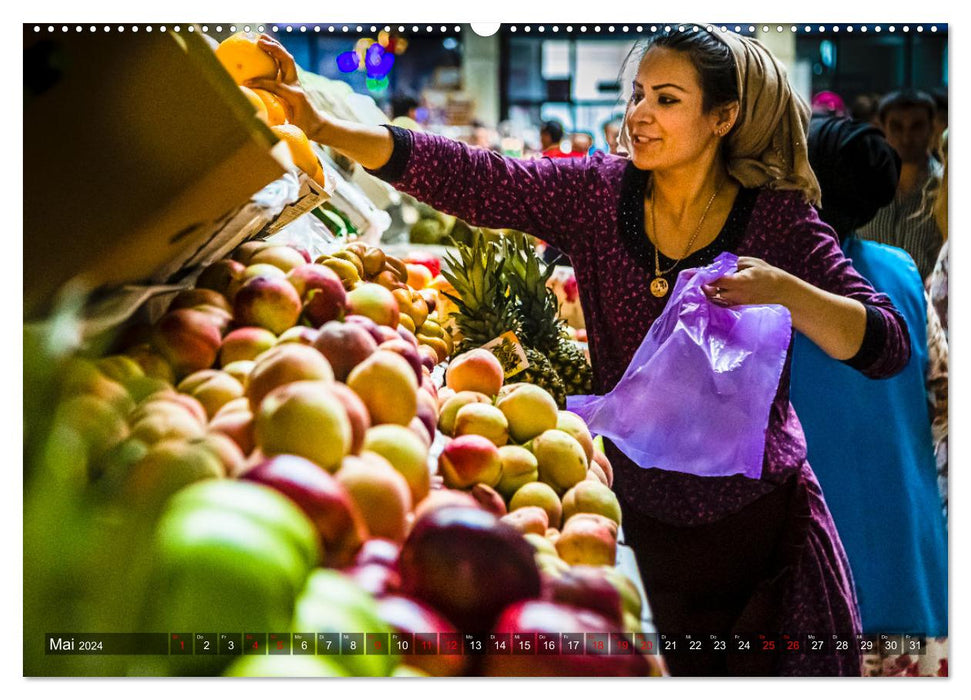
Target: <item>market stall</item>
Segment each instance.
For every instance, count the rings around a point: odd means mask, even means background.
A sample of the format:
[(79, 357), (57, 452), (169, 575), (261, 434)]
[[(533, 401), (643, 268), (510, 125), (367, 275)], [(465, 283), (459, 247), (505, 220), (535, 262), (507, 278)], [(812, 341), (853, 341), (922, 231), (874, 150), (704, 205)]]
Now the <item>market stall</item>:
[[(552, 277), (561, 274), (541, 261), (531, 238), (472, 230), (432, 245), (381, 242), (401, 198), (391, 189), (314, 143), (282, 118), (271, 96), (236, 87), (266, 66), (250, 37), (232, 37), (214, 50), (201, 36), (169, 34), (154, 40), (138, 69), (171, 77), (155, 81), (172, 111), (152, 116), (131, 98), (124, 120), (153, 137), (142, 150), (80, 140), (59, 154), (37, 141), (50, 162), (79, 162), (113, 185), (78, 189), (64, 209), (28, 200), (25, 305), (25, 652), (25, 675), (663, 675), (665, 670), (634, 558), (625, 546), (610, 462), (582, 419), (564, 409), (567, 395), (590, 392), (590, 361), (563, 319)], [(139, 42), (91, 42), (80, 36), (59, 46), (82, 68), (112, 66), (112, 52), (132, 51)], [(28, 113), (51, 115), (77, 99), (78, 76), (71, 73), (27, 104)], [(73, 631), (105, 635), (90, 644), (127, 644), (126, 651), (78, 657), (65, 640)], [(306, 80), (335, 111), (360, 115), (318, 81)], [(194, 113), (194, 144), (178, 143), (171, 124)], [(122, 94), (145, 77), (120, 72), (114, 84)], [(126, 180), (150, 155), (157, 174)], [(43, 275), (44, 249), (64, 252)], [(177, 90), (193, 80), (191, 100)], [(30, 171), (24, 191), (38, 184)]]

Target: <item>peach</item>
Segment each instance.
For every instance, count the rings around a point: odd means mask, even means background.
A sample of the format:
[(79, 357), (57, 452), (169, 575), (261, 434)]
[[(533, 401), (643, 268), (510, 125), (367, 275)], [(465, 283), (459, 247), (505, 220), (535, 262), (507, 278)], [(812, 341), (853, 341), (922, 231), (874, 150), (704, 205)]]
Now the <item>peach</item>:
[(234, 476), (240, 473), (245, 463), (246, 458), (244, 453), (235, 441), (229, 436), (219, 431), (210, 431), (200, 438), (190, 441), (206, 448), (218, 458), (223, 466), (225, 475)]
[(368, 459), (352, 456), (345, 457), (335, 477), (345, 488), (364, 519), (371, 536), (384, 538), (401, 543), (405, 538), (408, 515), (412, 507), (411, 494), (407, 480), (386, 460), (378, 455), (371, 454)]
[[(544, 536), (549, 526), (549, 517), (546, 511), (542, 508), (538, 506), (527, 506), (516, 509), (501, 518), (502, 521), (512, 526), (523, 534), (532, 533), (543, 537), (543, 541), (548, 543)], [(550, 553), (555, 553), (555, 548), (551, 548), (554, 550)]]
[[(96, 472), (101, 468), (97, 463), (115, 446), (125, 440), (129, 433), (129, 427), (123, 415), (110, 403), (98, 397), (86, 394), (80, 394), (68, 398), (59, 403), (56, 410), (56, 426), (71, 428), (82, 440), (86, 448), (86, 455), (89, 461), (89, 469)], [(52, 436), (60, 435), (60, 432), (53, 432)]]
[(173, 403), (164, 404), (159, 403), (131, 422), (130, 436), (150, 445), (166, 440), (175, 439), (186, 440), (201, 437), (205, 431), (204, 426), (190, 414)]
[(206, 410), (197, 399), (170, 388), (147, 396), (128, 416), (129, 421), (133, 423), (154, 411), (161, 404), (163, 408), (170, 408), (174, 407), (188, 414), (201, 425), (205, 425), (207, 418)]
[(418, 346), (418, 350), (422, 365), (432, 371), (438, 363), (438, 353), (431, 347), (425, 344), (421, 343)]
[(591, 480), (599, 482), (608, 487), (608, 481), (605, 474), (596, 462), (591, 462), (588, 467), (588, 471), (585, 480)]
[(313, 346), (317, 338), (318, 332), (315, 328), (299, 325), (291, 328), (281, 333), (277, 339), (276, 344), (294, 343), (309, 346)]
[[(425, 424), (417, 414), (408, 425), (408, 430), (412, 432), (428, 449), (432, 443), (432, 438)], [(423, 406), (419, 406), (419, 411), (423, 410)]]
[(198, 443), (188, 442), (183, 439), (166, 439), (154, 444), (142, 458), (127, 472), (120, 495), (126, 503), (142, 508), (157, 508), (177, 491), (190, 484), (203, 479), (224, 477), (225, 472), (222, 462), (210, 448)]
[(501, 465), (497, 447), (488, 439), (478, 435), (465, 435), (452, 440), (446, 445), (439, 458), (439, 469), (447, 486), (451, 488), (467, 489), (480, 482), (494, 488), (501, 476)]
[(128, 348), (125, 354), (139, 364), (146, 376), (156, 378), (174, 385), (175, 379), (175, 373), (170, 363), (157, 351), (148, 344), (144, 344)]
[(569, 434), (575, 438), (582, 446), (588, 462), (592, 461), (594, 457), (594, 446), (593, 439), (588, 427), (583, 419), (578, 415), (572, 412), (564, 410), (560, 410), (554, 427)]
[(466, 391), (476, 391), (490, 397), (497, 395), (502, 386), (504, 379), (504, 370), (496, 357), (489, 351), (478, 348), (459, 355), (453, 358), (446, 371), (445, 380), (446, 385), (457, 392)]
[(232, 283), (241, 278), (246, 266), (240, 262), (227, 258), (213, 263), (204, 268), (195, 281), (196, 288), (210, 289), (226, 296)]
[(231, 302), (235, 303), (235, 297), (242, 285), (251, 279), (258, 277), (266, 277), (272, 279), (285, 280), (287, 274), (274, 265), (263, 263), (245, 267), (240, 275), (230, 283), (225, 295)]
[(592, 566), (600, 566), (613, 565), (616, 561), (616, 534), (603, 524), (592, 519), (574, 517), (567, 521), (556, 543), (556, 548), (560, 557), (571, 566), (580, 564)]
[(140, 364), (127, 355), (120, 354), (108, 356), (98, 359), (95, 363), (95, 367), (108, 378), (125, 386), (131, 381), (145, 376), (146, 374)]
[[(532, 531), (528, 531), (523, 534), (524, 539), (534, 548), (536, 555), (540, 554), (558, 558), (555, 546), (545, 535), (545, 529), (543, 533), (536, 533)], [(542, 515), (537, 517), (544, 519), (547, 517), (545, 513), (542, 509), (537, 509)], [(530, 509), (524, 508), (514, 512), (526, 512), (534, 507), (530, 507)]]
[(478, 501), (468, 492), (450, 489), (431, 490), (427, 496), (416, 505), (414, 513), (415, 521), (419, 520), (428, 513), (439, 508), (450, 507), (481, 507)]
[(392, 423), (407, 426), (416, 415), (418, 383), (413, 370), (406, 360), (396, 353), (384, 350), (377, 350), (352, 370), (347, 379), (347, 384), (362, 400), (367, 407), (373, 424)]
[(296, 268), (288, 274), (288, 279), (297, 291), (304, 304), (303, 315), (315, 329), (327, 322), (341, 318), (347, 307), (347, 296), (342, 281), (334, 271), (325, 266), (317, 264), (308, 264)]
[(255, 465), (244, 474), (241, 478), (266, 485), (279, 491), (295, 502), (314, 523), (321, 540), (325, 565), (331, 567), (344, 567), (353, 563), (368, 535), (364, 520), (346, 489), (330, 474), (308, 460), (291, 455), (281, 455)]
[(198, 287), (191, 289), (186, 289), (179, 292), (171, 302), (168, 308), (169, 311), (176, 310), (182, 308), (192, 308), (205, 305), (215, 307), (227, 312), (231, 312), (232, 308), (224, 295), (220, 292), (202, 287)]
[(351, 314), (362, 315), (372, 319), (376, 324), (397, 327), (399, 319), (399, 311), (397, 302), (389, 290), (377, 284), (365, 282), (358, 285), (347, 294), (347, 312)]
[(612, 486), (613, 480), (613, 470), (610, 461), (602, 451), (595, 449), (593, 455), (593, 461), (602, 471), (607, 479), (606, 483), (608, 486)]
[(221, 308), (215, 306), (203, 304), (191, 308), (206, 315), (218, 330), (222, 337), (233, 323), (233, 317), (232, 313)]
[(361, 325), (331, 321), (320, 327), (314, 346), (331, 364), (335, 377), (341, 381), (345, 381), (351, 370), (372, 354), (377, 348), (377, 343), (368, 331)]
[(418, 503), (428, 494), (430, 483), (430, 471), (428, 465), (428, 447), (407, 427), (391, 424), (373, 426), (366, 432), (363, 449), (383, 456), (398, 471), (403, 475), (408, 483), (413, 503)]
[(400, 355), (409, 363), (416, 375), (416, 379), (420, 384), (424, 376), (422, 370), (421, 360), (417, 350), (414, 346), (396, 334), (394, 338), (383, 342), (379, 344), (378, 348), (384, 350), (394, 352)]
[(258, 252), (273, 245), (263, 240), (253, 240), (247, 241), (239, 245), (231, 254), (232, 259), (238, 261), (244, 265), (248, 265), (251, 258)]
[(255, 413), (264, 397), (271, 391), (288, 383), (301, 380), (317, 380), (327, 382), (333, 382), (333, 373), (327, 360), (314, 348), (292, 343), (277, 346), (260, 356), (256, 361), (249, 378), (248, 394), (251, 408)]
[(228, 373), (217, 370), (209, 369), (196, 372), (183, 379), (177, 387), (180, 392), (188, 394), (199, 400), (205, 409), (207, 416), (211, 419), (221, 407), (229, 401), (244, 396), (244, 390), (242, 384)]
[(559, 494), (563, 494), (570, 488), (585, 478), (587, 469), (587, 460), (583, 448), (577, 440), (567, 433), (553, 428), (544, 432), (531, 441), (531, 450), (537, 459), (540, 481), (547, 483)]
[(519, 383), (510, 387), (503, 387), (496, 405), (508, 421), (509, 433), (516, 442), (525, 443), (545, 431), (556, 427), (558, 411), (555, 399), (541, 387), (531, 384)]
[(221, 411), (214, 417), (207, 427), (210, 433), (215, 432), (222, 433), (234, 441), (245, 456), (252, 453), (255, 444), (254, 425), (254, 416), (246, 406), (243, 410)]
[(298, 267), (305, 265), (306, 261), (302, 253), (289, 246), (283, 245), (271, 245), (258, 251), (250, 257), (247, 264), (251, 265), (264, 263), (273, 265), (279, 268), (285, 272), (289, 272)]
[(260, 326), (278, 334), (295, 325), (301, 312), (301, 303), (296, 291), (290, 283), (284, 279), (274, 279), (269, 277), (257, 276), (246, 281), (239, 289), (234, 298), (234, 308), (236, 321), (241, 325)]
[(487, 511), (500, 518), (507, 514), (507, 507), (502, 497), (491, 487), (483, 483), (478, 483), (473, 486), (469, 492), (478, 503), (482, 509)]
[(461, 408), (456, 412), (453, 434), (456, 437), (469, 434), (480, 435), (487, 438), (498, 447), (505, 445), (509, 437), (507, 420), (503, 413), (493, 405), (484, 403), (471, 403)]
[(230, 332), (223, 338), (219, 353), (220, 365), (224, 367), (233, 362), (244, 360), (254, 360), (261, 354), (275, 345), (277, 340), (276, 335), (265, 328), (253, 326), (239, 327)]
[(222, 366), (222, 370), (239, 381), (246, 392), (249, 382), (249, 377), (255, 364), (253, 360), (238, 360)]
[[(455, 423), (458, 412), (465, 406), (478, 403), (491, 405), (492, 401), (488, 396), (479, 392), (471, 391), (462, 391), (448, 397), (443, 388), (439, 393), (439, 399), (441, 407), (438, 420), (438, 429), (447, 436), (454, 435)], [(443, 395), (447, 398), (442, 402)]]
[(508, 502), (516, 492), (524, 485), (538, 480), (538, 463), (534, 455), (528, 450), (520, 446), (512, 445), (506, 445), (499, 448), (499, 454), (502, 467), (502, 475), (496, 488)]
[(363, 448), (366, 434), (371, 426), (371, 420), (366, 406), (356, 393), (342, 383), (335, 382), (331, 387), (331, 391), (337, 400), (343, 405), (351, 426), (351, 442), (350, 453), (357, 455)]
[(596, 513), (611, 519), (619, 525), (621, 521), (621, 509), (617, 497), (610, 488), (598, 481), (585, 480), (578, 483), (563, 496), (562, 502), (564, 519), (569, 520), (571, 516), (577, 513)]
[(509, 505), (510, 513), (524, 507), (535, 506), (542, 508), (547, 514), (550, 528), (559, 528), (562, 517), (562, 507), (560, 499), (556, 493), (549, 485), (539, 481), (528, 483), (519, 488), (510, 500)]
[(426, 266), (417, 264), (406, 263), (406, 268), (408, 275), (407, 284), (415, 290), (419, 290), (427, 286), (431, 282), (433, 277), (430, 270)]
[(331, 472), (338, 470), (342, 459), (350, 452), (352, 436), (350, 423), (341, 403), (334, 397), (330, 383), (322, 381), (297, 381), (280, 386), (265, 396), (256, 415), (255, 434), (257, 444), (265, 455), (292, 454), (305, 457)]
[(177, 378), (183, 377), (197, 370), (211, 367), (216, 359), (221, 342), (221, 332), (206, 314), (192, 309), (181, 309), (166, 313), (154, 326), (153, 345), (171, 366)]

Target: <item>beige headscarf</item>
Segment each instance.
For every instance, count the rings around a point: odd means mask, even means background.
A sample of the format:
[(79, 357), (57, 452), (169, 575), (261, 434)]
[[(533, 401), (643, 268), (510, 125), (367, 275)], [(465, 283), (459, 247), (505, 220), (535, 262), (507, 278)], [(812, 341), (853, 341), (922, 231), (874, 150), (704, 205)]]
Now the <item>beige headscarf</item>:
[[(775, 189), (793, 189), (802, 191), (809, 202), (819, 206), (820, 194), (818, 182), (809, 164), (806, 137), (811, 110), (803, 99), (791, 89), (784, 66), (758, 41), (731, 32), (714, 29), (711, 33), (728, 46), (734, 56), (740, 103), (736, 125), (726, 138), (727, 171), (745, 187), (767, 187)], [(626, 155), (631, 151), (627, 119), (629, 112), (625, 116), (620, 142)], [(625, 74), (637, 71), (632, 61), (625, 68)]]
[(820, 202), (820, 188), (808, 160), (807, 133), (811, 110), (800, 95), (792, 90), (784, 66), (759, 41), (733, 33), (714, 30), (713, 34), (727, 45), (734, 55), (740, 100), (739, 115), (734, 127), (727, 137), (726, 150), (728, 172), (745, 187), (766, 186), (773, 189), (801, 190), (809, 202), (818, 206)]

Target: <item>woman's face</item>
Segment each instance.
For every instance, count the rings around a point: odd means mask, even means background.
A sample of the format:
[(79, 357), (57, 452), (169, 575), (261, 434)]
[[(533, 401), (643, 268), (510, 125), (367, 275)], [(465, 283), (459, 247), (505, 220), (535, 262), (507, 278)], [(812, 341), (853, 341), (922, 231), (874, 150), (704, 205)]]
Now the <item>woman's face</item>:
[(633, 92), (627, 110), (626, 127), (628, 131), (633, 165), (642, 170), (662, 171), (690, 164), (700, 158), (705, 151), (717, 145), (718, 138), (714, 132), (720, 120), (715, 111), (707, 113), (702, 110), (703, 95), (697, 72), (687, 55), (675, 50), (655, 46), (645, 54), (633, 83)]

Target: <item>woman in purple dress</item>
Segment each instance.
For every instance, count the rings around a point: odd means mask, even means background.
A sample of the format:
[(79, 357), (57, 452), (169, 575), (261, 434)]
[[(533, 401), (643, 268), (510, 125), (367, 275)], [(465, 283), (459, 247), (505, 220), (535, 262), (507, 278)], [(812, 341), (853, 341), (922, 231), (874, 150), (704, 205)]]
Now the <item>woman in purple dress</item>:
[[(316, 111), (298, 85), (292, 58), (271, 38), (260, 43), (280, 64), (280, 79), (253, 83), (277, 94), (289, 107), (291, 119), (313, 139), (332, 146), (406, 193), (476, 225), (529, 231), (568, 254), (576, 270), (588, 331), (596, 394), (608, 393), (618, 382), (655, 319), (662, 313), (679, 270), (709, 264), (724, 250), (739, 255), (738, 271), (706, 289), (714, 304), (782, 304), (790, 310), (793, 326), (831, 355), (873, 378), (894, 375), (908, 362), (910, 347), (905, 324), (886, 296), (877, 294), (842, 255), (836, 236), (814, 211), (820, 192), (807, 160), (805, 134), (810, 110), (791, 90), (783, 68), (760, 43), (729, 33), (688, 27), (655, 36), (641, 58), (622, 133), (630, 159), (598, 153), (590, 158), (522, 160), (507, 158), (435, 135), (337, 121)], [(662, 634), (721, 635), (731, 652), (735, 639), (764, 634), (781, 653), (691, 653), (665, 657), (675, 675), (860, 675), (860, 660), (853, 643), (841, 654), (831, 647), (833, 636), (859, 634), (860, 621), (847, 559), (807, 458), (804, 436), (788, 399), (791, 347), (770, 414), (761, 477), (701, 477), (675, 471), (640, 468), (610, 444), (607, 449), (615, 470), (615, 488), (623, 508), (625, 538), (636, 554), (657, 627)], [(810, 634), (827, 643), (820, 653), (789, 653), (783, 637)]]

